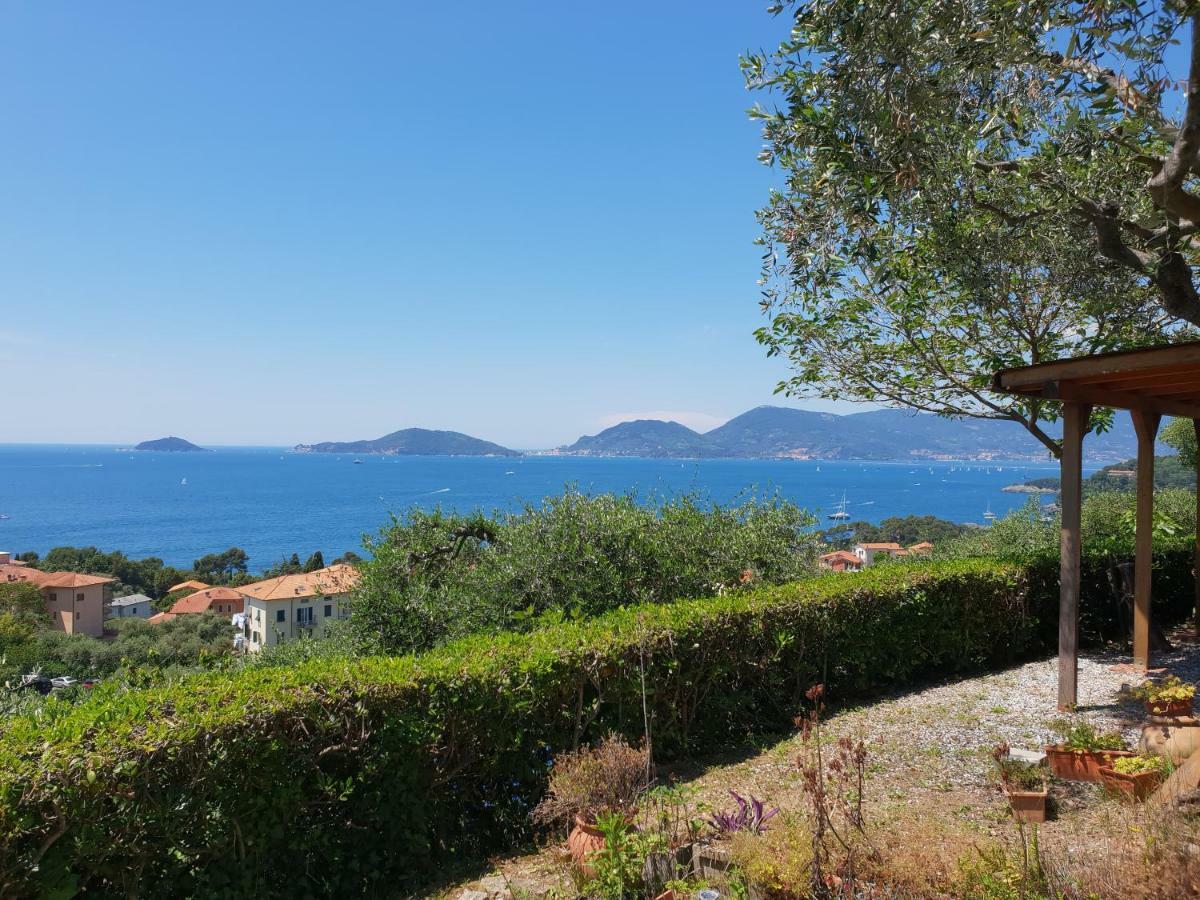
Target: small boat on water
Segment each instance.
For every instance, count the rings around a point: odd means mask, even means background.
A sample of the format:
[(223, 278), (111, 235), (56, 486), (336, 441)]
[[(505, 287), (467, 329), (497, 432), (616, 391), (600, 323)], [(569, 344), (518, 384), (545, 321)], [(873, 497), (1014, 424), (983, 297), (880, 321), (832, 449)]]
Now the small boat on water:
[(352, 460), (354, 465), (360, 465), (364, 464), (363, 460), (359, 459)]
[(11, 518), (11, 516), (7, 514), (0, 513), (0, 520), (7, 520)]
[(838, 521), (850, 519), (850, 515), (846, 510), (846, 496), (844, 492), (842, 499), (836, 510), (827, 516), (828, 519)]
[(180, 482), (181, 486), (187, 486), (188, 482), (186, 477), (183, 477)]
[(989, 522), (996, 520), (996, 515), (991, 511), (989, 502), (985, 511), (983, 518)]

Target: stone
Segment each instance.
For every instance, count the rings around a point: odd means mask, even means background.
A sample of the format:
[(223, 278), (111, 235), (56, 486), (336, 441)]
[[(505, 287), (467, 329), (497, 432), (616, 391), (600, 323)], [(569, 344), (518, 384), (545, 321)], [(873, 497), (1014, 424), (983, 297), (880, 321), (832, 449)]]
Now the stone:
[(478, 885), (480, 889), (486, 893), (489, 900), (503, 900), (511, 895), (507, 879), (501, 875), (492, 875), (479, 880)]
[(1019, 748), (1010, 748), (1008, 752), (1009, 758), (1015, 760), (1031, 765), (1041, 765), (1045, 760), (1046, 756), (1044, 750), (1039, 750)]
[(490, 900), (489, 896), (486, 892), (472, 889), (464, 889), (458, 896), (457, 900)]

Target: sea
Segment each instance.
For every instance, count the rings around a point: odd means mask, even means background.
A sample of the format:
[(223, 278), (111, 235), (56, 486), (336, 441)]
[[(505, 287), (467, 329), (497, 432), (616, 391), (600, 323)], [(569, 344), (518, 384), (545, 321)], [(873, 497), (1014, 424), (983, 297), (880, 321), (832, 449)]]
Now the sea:
[(55, 546), (93, 546), (135, 557), (155, 556), (174, 566), (187, 567), (198, 557), (236, 545), (249, 553), (251, 571), (258, 571), (295, 552), (305, 557), (319, 548), (328, 561), (349, 550), (362, 553), (363, 535), (377, 533), (391, 518), (415, 507), (467, 511), (515, 510), (571, 487), (586, 492), (632, 492), (648, 504), (685, 492), (694, 492), (725, 504), (752, 493), (776, 493), (818, 514), (823, 526), (843, 501), (852, 520), (879, 521), (889, 516), (926, 515), (985, 526), (987, 510), (999, 516), (1025, 503), (1027, 495), (1002, 492), (1003, 486), (1059, 472), (1055, 462), (703, 460), (529, 456), (518, 458), (388, 456), (298, 453), (275, 447), (222, 448), (202, 453), (137, 452), (112, 446), (0, 444), (0, 550), (43, 553)]

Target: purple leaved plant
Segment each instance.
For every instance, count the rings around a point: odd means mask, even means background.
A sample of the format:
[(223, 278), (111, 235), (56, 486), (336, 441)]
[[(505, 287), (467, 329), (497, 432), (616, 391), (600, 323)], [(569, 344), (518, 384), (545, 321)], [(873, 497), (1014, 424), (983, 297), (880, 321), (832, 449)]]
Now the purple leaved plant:
[(708, 824), (718, 832), (724, 834), (743, 832), (760, 834), (766, 830), (766, 823), (780, 811), (777, 807), (764, 811), (764, 803), (751, 795), (748, 800), (733, 790), (728, 791), (738, 805), (736, 810), (715, 812), (708, 820)]

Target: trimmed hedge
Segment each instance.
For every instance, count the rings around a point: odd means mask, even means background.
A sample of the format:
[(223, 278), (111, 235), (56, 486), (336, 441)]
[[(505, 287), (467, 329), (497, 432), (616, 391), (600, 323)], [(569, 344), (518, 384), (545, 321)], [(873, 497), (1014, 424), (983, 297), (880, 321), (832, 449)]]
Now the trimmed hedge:
[(982, 559), (878, 568), (739, 595), (633, 608), (536, 632), (471, 638), (419, 657), (377, 658), (195, 676), (174, 684), (98, 697), (49, 721), (16, 717), (0, 731), (0, 895), (7, 897), (86, 890), (98, 896), (378, 896), (398, 891), (451, 859), (484, 854), (529, 837), (527, 812), (540, 794), (552, 753), (612, 728), (638, 738), (643, 732), (642, 673), (656, 757), (790, 723), (809, 684), (824, 680), (841, 697), (937, 674), (999, 664), (1036, 648), (1036, 616), (1022, 569)]

